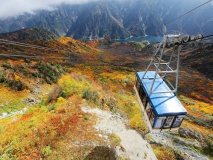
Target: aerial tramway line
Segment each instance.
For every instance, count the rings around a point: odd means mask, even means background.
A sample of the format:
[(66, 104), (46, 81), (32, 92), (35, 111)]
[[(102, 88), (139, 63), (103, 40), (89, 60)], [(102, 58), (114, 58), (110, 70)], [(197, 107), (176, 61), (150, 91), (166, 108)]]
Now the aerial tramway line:
[[(199, 40), (213, 37), (213, 35), (209, 35), (204, 37), (200, 34), (193, 37), (189, 35), (165, 35), (163, 40), (157, 45), (155, 52), (153, 52), (152, 59), (146, 70), (141, 72), (136, 72), (136, 77), (135, 84), (134, 88), (137, 96), (140, 107), (145, 118), (146, 123), (149, 129), (149, 131), (154, 132), (173, 130), (177, 130), (181, 125), (184, 119), (187, 114), (186, 110), (176, 96), (177, 92), (178, 84), (179, 69), (180, 53), (183, 45), (191, 41), (195, 41)], [(166, 23), (166, 25), (178, 19), (208, 3), (213, 0), (210, 0), (189, 11)], [(172, 54), (168, 55), (165, 49), (168, 48), (173, 48)], [(170, 80), (172, 76), (175, 77), (173, 84)]]
[[(178, 84), (179, 64), (180, 51), (181, 51), (183, 45), (190, 41), (194, 41), (203, 38), (200, 34), (194, 37), (190, 37), (189, 35), (166, 35), (161, 43), (156, 47), (156, 51), (152, 54), (152, 59), (146, 70), (141, 72), (136, 72), (135, 90), (139, 103), (144, 114), (146, 119), (147, 125), (150, 131), (175, 130), (179, 128), (183, 120), (187, 113), (186, 109), (185, 109), (176, 96)], [(165, 48), (173, 48), (173, 52), (169, 55), (165, 53)], [(175, 82), (172, 83), (170, 80), (171, 75), (175, 75)]]

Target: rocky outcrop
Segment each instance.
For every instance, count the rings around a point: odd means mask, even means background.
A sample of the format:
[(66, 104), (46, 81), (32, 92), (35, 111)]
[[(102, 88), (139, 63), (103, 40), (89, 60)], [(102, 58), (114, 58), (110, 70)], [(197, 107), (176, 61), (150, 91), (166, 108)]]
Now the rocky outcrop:
[(208, 157), (200, 153), (205, 151), (211, 152), (211, 150), (207, 141), (206, 136), (205, 138), (202, 134), (197, 131), (187, 128), (180, 128), (178, 132), (166, 132), (156, 133), (152, 133), (149, 135), (153, 138), (148, 142), (152, 143), (165, 146), (170, 149), (174, 151), (177, 155), (175, 155), (181, 159), (198, 160), (196, 159), (203, 160), (208, 160)]
[(186, 128), (180, 128), (179, 131), (178, 130), (180, 136), (184, 138), (191, 138), (199, 140), (204, 140), (204, 136), (200, 133), (199, 132), (192, 129)]

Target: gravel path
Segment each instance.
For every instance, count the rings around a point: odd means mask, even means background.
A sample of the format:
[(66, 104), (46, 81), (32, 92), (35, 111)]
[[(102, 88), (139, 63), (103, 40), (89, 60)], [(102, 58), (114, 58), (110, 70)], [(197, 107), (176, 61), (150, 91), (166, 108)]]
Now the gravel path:
[(125, 125), (126, 121), (118, 115), (112, 115), (112, 113), (111, 112), (103, 111), (99, 109), (95, 108), (96, 109), (92, 109), (89, 107), (82, 107), (82, 110), (87, 113), (95, 114), (98, 118), (98, 122), (95, 127), (97, 131), (101, 131), (105, 134), (114, 133), (118, 135), (121, 139), (121, 145), (125, 149), (122, 149), (118, 146), (115, 148), (117, 156), (129, 157), (132, 160), (146, 160), (144, 159), (151, 160), (157, 160), (157, 159), (150, 145), (147, 141), (143, 139), (141, 135), (134, 130), (130, 129), (127, 129)]

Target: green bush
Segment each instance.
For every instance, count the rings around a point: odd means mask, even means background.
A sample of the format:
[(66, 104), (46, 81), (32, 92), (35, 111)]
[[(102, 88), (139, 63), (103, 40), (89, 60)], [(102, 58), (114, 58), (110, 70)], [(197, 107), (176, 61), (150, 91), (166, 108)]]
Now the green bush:
[(83, 98), (94, 103), (94, 104), (98, 104), (100, 97), (99, 93), (96, 91), (92, 91), (89, 89), (85, 91), (83, 95)]
[(114, 147), (119, 145), (121, 141), (121, 138), (117, 135), (113, 133), (114, 134), (110, 134), (109, 136), (110, 144)]
[(64, 76), (63, 78), (58, 81), (60, 82), (58, 82), (60, 87), (62, 88), (61, 94), (62, 98), (63, 96), (64, 98), (74, 94), (80, 94), (81, 90), (81, 86), (79, 82), (69, 76)]
[(3, 67), (9, 69), (13, 68), (12, 67), (11, 65), (7, 63), (3, 63), (2, 66)]
[(28, 89), (27, 85), (26, 85), (22, 82), (19, 80), (18, 81), (5, 79), (4, 81), (8, 87), (9, 87), (16, 91), (21, 91), (25, 89)]
[(89, 120), (90, 118), (90, 116), (84, 116), (85, 121), (86, 120)]
[(109, 107), (111, 111), (115, 110), (116, 106), (117, 106), (117, 102), (115, 98), (110, 98), (107, 102), (107, 106)]
[[(38, 62), (36, 66), (38, 70), (42, 75), (42, 79), (43, 77), (48, 84), (56, 83), (58, 80), (58, 78), (60, 78), (62, 73), (64, 72), (63, 68), (58, 64), (53, 64)], [(39, 76), (39, 74), (34, 73), (30, 73), (35, 77)]]
[(41, 149), (41, 154), (42, 152), (43, 157), (46, 157), (52, 153), (51, 148), (49, 145)]

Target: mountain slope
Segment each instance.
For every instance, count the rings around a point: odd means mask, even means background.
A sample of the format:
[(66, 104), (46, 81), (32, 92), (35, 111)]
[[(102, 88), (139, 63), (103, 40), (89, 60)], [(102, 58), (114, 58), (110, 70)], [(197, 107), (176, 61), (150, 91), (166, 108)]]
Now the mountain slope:
[(47, 41), (56, 39), (56, 36), (48, 31), (45, 30), (40, 28), (27, 28), (29, 29), (24, 29), (16, 31), (9, 33), (4, 33), (0, 34), (0, 39), (6, 39), (6, 40), (22, 42), (29, 41), (36, 41), (34, 40), (41, 41)]
[[(139, 139), (143, 136), (151, 143), (158, 159), (186, 159), (190, 157), (197, 159), (203, 159), (207, 157), (212, 158), (212, 144), (213, 140), (212, 136), (213, 132), (211, 128), (213, 111), (212, 107), (213, 95), (212, 88), (213, 84), (210, 80), (198, 72), (184, 65), (180, 66), (180, 77), (178, 95), (180, 100), (187, 109), (189, 114), (182, 124), (182, 132), (170, 133), (157, 133), (156, 136), (148, 133), (145, 123), (142, 118), (142, 114), (133, 89), (135, 77), (135, 71), (144, 71), (150, 61), (152, 51), (150, 45), (140, 50), (145, 44), (141, 45), (133, 42), (124, 44), (118, 43), (112, 43), (107, 39), (85, 43), (68, 37), (62, 37), (62, 38), (45, 42), (33, 40), (32, 44), (44, 46), (60, 50), (57, 52), (47, 51), (11, 46), (13, 45), (0, 46), (0, 52), (7, 56), (0, 58), (0, 159), (58, 159), (59, 156), (62, 159), (105, 159), (112, 157), (111, 159), (128, 159), (128, 157), (123, 157), (130, 151), (136, 156), (143, 158), (149, 157), (149, 153), (142, 151), (138, 154), (127, 145), (122, 145), (122, 141), (126, 136), (121, 135), (123, 126), (130, 131), (130, 127), (135, 129), (141, 134)], [(36, 57), (9, 57), (10, 53), (20, 55), (33, 55)], [(108, 124), (110, 129), (112, 124), (117, 132), (107, 129), (105, 124)], [(172, 147), (166, 148), (168, 145), (164, 143), (168, 139), (169, 145), (172, 141)], [(152, 152), (152, 148), (148, 145), (145, 145), (146, 149)], [(103, 121), (93, 114), (95, 110)], [(16, 34), (12, 33), (9, 37), (20, 37)], [(118, 122), (123, 124), (121, 128), (115, 124)], [(190, 51), (195, 49), (195, 46), (189, 48)], [(101, 131), (104, 127), (108, 132)], [(114, 132), (112, 134), (108, 134), (109, 130)], [(115, 154), (118, 149), (120, 154)], [(105, 115), (110, 121), (104, 118)], [(104, 122), (103, 126), (99, 121)], [(108, 111), (101, 111), (100, 109)], [(110, 112), (114, 114), (107, 114)]]
[(195, 49), (189, 48), (188, 49), (188, 50), (183, 56), (182, 60), (183, 64), (188, 66), (198, 71), (203, 74), (210, 79), (213, 80), (213, 70), (212, 72), (213, 64), (213, 54), (212, 56), (213, 49), (213, 45), (208, 43), (206, 44), (200, 44), (200, 47)]

